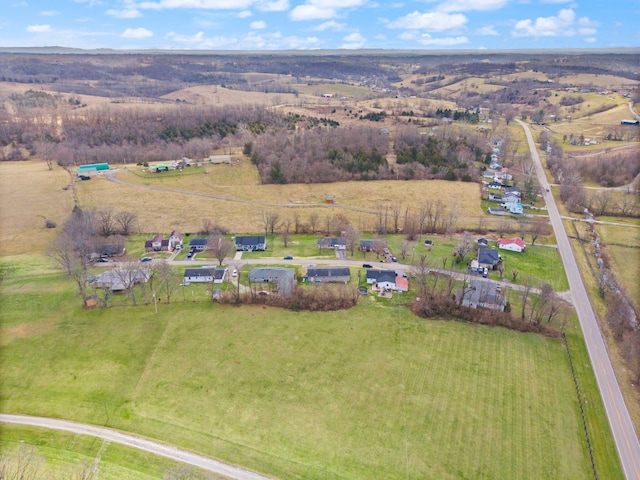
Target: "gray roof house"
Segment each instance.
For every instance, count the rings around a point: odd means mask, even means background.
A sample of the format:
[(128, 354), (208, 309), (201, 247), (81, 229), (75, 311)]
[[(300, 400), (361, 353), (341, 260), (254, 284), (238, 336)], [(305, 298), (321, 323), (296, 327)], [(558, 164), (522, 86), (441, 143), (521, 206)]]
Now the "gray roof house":
[(296, 281), (295, 276), (295, 269), (291, 268), (277, 267), (257, 267), (255, 268), (251, 268), (249, 274), (249, 281), (253, 284), (273, 284), (277, 285), (277, 290), (280, 295), (285, 296), (292, 294)]
[(150, 268), (135, 268), (137, 269), (121, 270), (109, 270), (102, 273), (96, 277), (92, 284), (99, 288), (109, 288), (110, 290), (115, 292), (127, 290), (137, 284), (142, 283), (146, 283), (150, 277)]
[(396, 283), (396, 272), (392, 270), (386, 270), (368, 269), (366, 273), (366, 282), (369, 284), (377, 285), (378, 288), (395, 289)]
[(317, 242), (318, 247), (320, 250), (325, 249), (346, 249), (346, 241), (344, 238), (336, 237), (324, 237), (318, 239)]
[(479, 267), (483, 268), (494, 269), (500, 260), (500, 256), (497, 250), (490, 249), (486, 247), (480, 246), (478, 249), (477, 259)]
[(209, 239), (207, 238), (192, 238), (189, 242), (189, 248), (197, 251), (201, 251), (205, 250), (207, 244)]
[(323, 283), (324, 282), (343, 283), (347, 284), (350, 280), (350, 269), (347, 267), (309, 267), (307, 270), (307, 277), (309, 282)]
[(211, 267), (203, 267), (199, 268), (189, 268), (185, 269), (184, 278), (184, 282), (197, 283), (222, 283), (227, 272), (227, 268)]
[(458, 302), (467, 307), (474, 308), (488, 308), (503, 311), (506, 305), (506, 301), (498, 285), (492, 282), (477, 280), (472, 280), (467, 288), (456, 291), (456, 298)]
[(235, 236), (236, 251), (264, 251), (267, 249), (266, 238), (263, 234), (262, 236)]

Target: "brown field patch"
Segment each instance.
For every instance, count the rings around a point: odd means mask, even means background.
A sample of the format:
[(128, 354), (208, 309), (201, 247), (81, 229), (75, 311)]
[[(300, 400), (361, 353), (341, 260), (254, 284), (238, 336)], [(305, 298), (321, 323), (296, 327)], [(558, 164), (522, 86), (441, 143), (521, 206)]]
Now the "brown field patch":
[[(299, 103), (305, 98), (300, 98), (293, 94), (252, 92), (229, 89), (223, 87), (213, 86), (197, 86), (189, 87), (175, 91), (163, 96), (164, 99), (175, 101), (176, 99), (185, 100), (190, 104), (223, 106), (243, 104), (246, 105), (275, 105), (283, 103)], [(312, 99), (305, 99), (309, 101)]]
[[(175, 228), (185, 232), (195, 232), (201, 227), (203, 217), (212, 219), (235, 232), (262, 232), (261, 214), (266, 210), (278, 210), (282, 217), (292, 217), (295, 210), (306, 223), (310, 212), (316, 212), (322, 217), (343, 212), (360, 230), (373, 230), (378, 217), (377, 212), (391, 212), (392, 205), (400, 205), (403, 213), (406, 208), (415, 209), (427, 198), (440, 199), (451, 208), (455, 206), (458, 212), (458, 218), (477, 218), (483, 215), (478, 198), (478, 185), (473, 183), (438, 181), (395, 181), (345, 182), (322, 184), (258, 185), (254, 167), (247, 160), (242, 169), (254, 179), (240, 185), (234, 174), (225, 175), (224, 170), (234, 172), (234, 166), (207, 166), (208, 174), (186, 176), (180, 179), (160, 179), (157, 183), (151, 179), (141, 179), (130, 172), (119, 173), (118, 178), (136, 183), (141, 186), (121, 185), (101, 177), (78, 185), (78, 196), (83, 207), (110, 207), (138, 212), (142, 230), (146, 232), (164, 232)], [(338, 203), (332, 206), (324, 203), (325, 195), (333, 195)], [(230, 197), (234, 200), (215, 199), (208, 195)], [(154, 187), (169, 188), (173, 191), (160, 190)]]
[(0, 163), (0, 231), (0, 255), (23, 253), (30, 251), (43, 251), (45, 246), (56, 236), (57, 229), (45, 229), (45, 219), (52, 220), (61, 226), (73, 209), (72, 190), (63, 191), (63, 187), (70, 183), (68, 172), (57, 166), (50, 172), (43, 161), (35, 161)]
[(640, 82), (625, 78), (611, 75), (588, 74), (584, 73), (583, 74), (569, 75), (564, 75), (555, 80), (559, 83), (570, 86), (581, 86), (592, 85), (602, 88), (613, 89), (622, 88), (626, 86), (637, 86)]
[(6, 345), (17, 339), (34, 337), (34, 336), (46, 334), (53, 329), (53, 323), (50, 319), (43, 321), (38, 321), (25, 323), (21, 323), (14, 325), (4, 326), (0, 327), (0, 337), (2, 345)]

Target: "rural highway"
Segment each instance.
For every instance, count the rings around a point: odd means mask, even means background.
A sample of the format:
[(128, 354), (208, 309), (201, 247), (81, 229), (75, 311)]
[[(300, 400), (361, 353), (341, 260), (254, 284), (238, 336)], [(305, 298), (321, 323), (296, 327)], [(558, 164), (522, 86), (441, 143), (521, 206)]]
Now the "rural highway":
[(98, 426), (83, 424), (62, 420), (47, 418), (8, 414), (0, 414), (0, 422), (32, 426), (71, 432), (75, 434), (94, 436), (115, 443), (138, 449), (179, 462), (189, 465), (236, 480), (270, 480), (269, 478), (240, 468), (225, 464), (209, 458), (171, 446), (122, 432)]
[(549, 185), (530, 130), (524, 122), (517, 120), (525, 131), (533, 160), (536, 166), (539, 184), (543, 190), (550, 220), (555, 233), (559, 252), (561, 256), (569, 283), (571, 296), (576, 309), (588, 352), (610, 425), (624, 474), (627, 480), (640, 480), (640, 444), (614, 372), (599, 325), (589, 299), (560, 215), (552, 193), (547, 190)]

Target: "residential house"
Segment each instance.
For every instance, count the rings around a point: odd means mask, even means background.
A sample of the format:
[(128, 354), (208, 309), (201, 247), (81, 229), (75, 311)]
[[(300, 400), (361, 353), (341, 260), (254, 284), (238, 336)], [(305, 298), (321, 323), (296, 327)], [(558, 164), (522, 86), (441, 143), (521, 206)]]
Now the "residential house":
[(500, 249), (508, 250), (520, 253), (526, 251), (526, 244), (522, 239), (518, 237), (512, 238), (502, 238), (498, 239), (497, 244)]
[(190, 250), (199, 251), (204, 251), (209, 240), (208, 238), (192, 238), (189, 242), (189, 246)]
[(264, 251), (267, 249), (266, 238), (265, 236), (235, 236), (236, 251)]
[(324, 237), (318, 239), (317, 242), (318, 247), (320, 250), (327, 249), (331, 249), (342, 250), (346, 249), (346, 241), (344, 238), (334, 237)]
[(498, 202), (502, 202), (503, 200), (503, 194), (499, 193), (489, 192), (488, 199), (489, 201)]
[(502, 200), (500, 200), (504, 203), (514, 202), (518, 203), (522, 202), (520, 196), (515, 193), (511, 192), (512, 193), (506, 193), (502, 195)]
[(486, 308), (504, 311), (506, 304), (506, 300), (503, 295), (499, 286), (492, 282), (477, 279), (471, 281), (468, 287), (460, 288), (456, 293), (456, 299), (462, 305), (471, 308)]
[(146, 283), (150, 277), (150, 268), (137, 268), (135, 269), (121, 269), (108, 270), (95, 277), (95, 279), (90, 283), (99, 288), (108, 288), (114, 292), (120, 292), (132, 287), (137, 284)]
[(501, 259), (499, 254), (497, 250), (491, 249), (486, 247), (480, 246), (478, 249), (477, 259), (478, 267), (482, 268), (495, 269), (495, 268)]
[(505, 202), (500, 205), (504, 208), (504, 209), (508, 211), (510, 214), (519, 215), (523, 214), (523, 206), (521, 203), (517, 202)]
[(486, 247), (488, 246), (489, 240), (485, 238), (482, 237), (477, 239), (477, 244), (478, 246), (482, 246)]
[(309, 282), (320, 283), (343, 283), (347, 284), (350, 280), (350, 269), (347, 267), (309, 267), (307, 270), (307, 277)]
[(227, 272), (228, 268), (212, 267), (201, 267), (199, 268), (189, 268), (185, 269), (184, 278), (184, 283), (214, 283), (218, 284), (223, 282)]
[(498, 208), (494, 207), (488, 207), (487, 211), (488, 211), (489, 214), (496, 215), (509, 215), (509, 212), (503, 208), (502, 207)]
[(409, 279), (404, 276), (396, 276), (396, 283), (395, 290), (401, 292), (407, 292), (408, 290), (408, 280)]
[(264, 286), (268, 286), (269, 290), (273, 290), (272, 284), (276, 286), (277, 293), (283, 296), (288, 296), (292, 294), (295, 286), (295, 269), (291, 268), (277, 267), (257, 267), (255, 268), (251, 268), (249, 274), (249, 280), (251, 284), (269, 284)]
[(162, 247), (162, 244), (164, 239), (163, 235), (157, 234), (159, 235), (155, 235), (151, 241), (151, 245), (153, 250), (156, 251), (160, 251)]
[(384, 249), (389, 247), (385, 241), (377, 239), (363, 239), (359, 241), (359, 250), (363, 252), (375, 252), (379, 254), (383, 253)]
[(488, 184), (488, 188), (499, 189), (503, 189), (504, 187), (504, 185), (500, 182), (493, 181)]
[(504, 192), (505, 195), (513, 194), (514, 195), (520, 198), (521, 198), (522, 194), (522, 192), (520, 188), (516, 186), (507, 186), (509, 187), (505, 187)]
[(183, 234), (177, 230), (173, 230), (170, 235), (168, 241), (169, 239), (169, 248), (171, 251), (175, 250), (178, 246), (182, 246), (183, 242)]
[(366, 280), (367, 284), (372, 284), (374, 289), (383, 290), (394, 290), (396, 287), (396, 272), (392, 270), (386, 270), (368, 269), (366, 273)]

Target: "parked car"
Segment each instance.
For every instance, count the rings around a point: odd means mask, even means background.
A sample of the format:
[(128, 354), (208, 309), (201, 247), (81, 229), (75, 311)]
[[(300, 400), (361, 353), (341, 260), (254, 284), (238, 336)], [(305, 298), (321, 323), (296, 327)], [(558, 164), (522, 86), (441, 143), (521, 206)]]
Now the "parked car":
[(148, 262), (152, 261), (152, 257), (144, 257), (139, 261), (144, 262)]
[(365, 263), (364, 265), (363, 263), (363, 268), (373, 268), (371, 264)]
[(191, 259), (193, 255), (193, 254), (194, 253), (190, 252), (188, 253), (186, 258), (189, 259)]
[(392, 262), (396, 262), (398, 261), (396, 257), (394, 256), (395, 257), (391, 257)]
[(190, 282), (184, 282), (179, 285), (182, 287), (189, 286), (190, 284)]
[(293, 258), (292, 256), (288, 255), (284, 257), (284, 260), (292, 260)]
[(102, 258), (102, 257), (98, 259), (98, 262), (101, 263), (107, 263), (109, 261), (108, 258)]
[(237, 277), (238, 273), (236, 269), (234, 269), (232, 273), (233, 278), (234, 277)]

